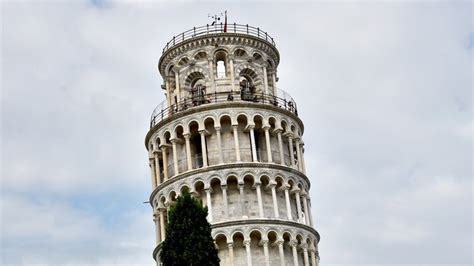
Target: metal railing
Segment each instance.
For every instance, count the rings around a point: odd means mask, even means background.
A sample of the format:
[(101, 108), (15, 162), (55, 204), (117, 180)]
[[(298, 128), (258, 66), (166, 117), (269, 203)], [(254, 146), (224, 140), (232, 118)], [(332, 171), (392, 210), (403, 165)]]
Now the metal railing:
[(167, 105), (166, 100), (160, 103), (154, 110), (151, 116), (150, 127), (151, 128), (164, 119), (174, 114), (193, 108), (203, 105), (221, 103), (243, 102), (247, 102), (270, 105), (284, 109), (293, 113), (297, 116), (298, 115), (296, 103), (286, 92), (278, 89), (277, 96), (271, 94), (259, 93), (242, 93), (237, 91), (215, 92), (210, 94), (206, 94), (195, 97), (190, 96), (182, 98), (178, 103), (168, 106)]
[(187, 40), (197, 37), (213, 34), (222, 33), (236, 33), (250, 35), (266, 41), (270, 43), (275, 47), (275, 43), (272, 37), (269, 36), (268, 33), (263, 31), (258, 27), (249, 26), (248, 24), (244, 25), (234, 23), (232, 24), (228, 24), (225, 32), (224, 29), (225, 27), (223, 23), (212, 25), (207, 24), (206, 26), (195, 27), (172, 37), (172, 39), (167, 43), (162, 52), (164, 53), (172, 47)]

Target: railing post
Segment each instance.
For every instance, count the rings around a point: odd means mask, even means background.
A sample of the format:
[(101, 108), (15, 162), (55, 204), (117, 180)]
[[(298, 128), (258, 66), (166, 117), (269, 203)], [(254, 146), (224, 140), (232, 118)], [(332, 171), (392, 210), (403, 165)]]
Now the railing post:
[(209, 34), (209, 24), (206, 24), (206, 35)]
[(173, 45), (175, 45), (175, 36), (173, 36)]
[(267, 37), (268, 39), (268, 35), (266, 31), (265, 33), (265, 40), (268, 41)]
[(258, 26), (257, 29), (257, 36), (260, 37), (260, 31)]
[(249, 33), (248, 24), (246, 24), (246, 29), (247, 35)]
[(182, 41), (184, 41), (184, 31), (182, 34)]
[(196, 27), (193, 27), (193, 38), (196, 34)]
[(221, 21), (220, 26), (220, 31), (223, 32), (223, 25)]
[(217, 103), (217, 92), (215, 90), (214, 95), (215, 93), (215, 103)]
[(234, 21), (234, 34), (236, 31), (236, 23)]

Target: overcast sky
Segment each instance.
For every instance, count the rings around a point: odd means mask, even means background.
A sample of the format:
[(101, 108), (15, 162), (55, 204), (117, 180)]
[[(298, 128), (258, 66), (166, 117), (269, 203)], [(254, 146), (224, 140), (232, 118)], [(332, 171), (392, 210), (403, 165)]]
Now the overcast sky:
[(349, 3), (273, 2), (250, 3), (172, 2), (155, 1), (138, 3), (94, 0), (73, 2), (41, 1), (1, 2), (1, 232), (0, 265), (111, 265), (153, 265), (154, 231), (151, 207), (146, 204), (151, 188), (147, 156), (144, 140), (152, 110), (163, 98), (157, 64), (163, 47), (172, 36), (193, 27), (209, 23), (208, 14), (228, 10), (230, 22), (259, 26), (274, 37), (281, 56), (279, 70), (279, 87), (291, 94), (298, 104), (300, 116), (305, 124), (304, 138), (307, 173), (312, 182), (311, 195), (315, 225), (321, 236), (320, 249), (321, 265), (471, 264), (473, 247), (472, 90), (474, 34), (471, 2), (383, 1)]

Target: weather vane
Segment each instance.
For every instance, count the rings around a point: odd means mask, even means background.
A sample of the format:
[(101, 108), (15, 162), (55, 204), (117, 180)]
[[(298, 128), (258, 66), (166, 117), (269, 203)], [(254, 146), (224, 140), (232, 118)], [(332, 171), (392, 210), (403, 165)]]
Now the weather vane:
[(216, 24), (221, 20), (222, 16), (227, 16), (227, 12), (226, 10), (223, 14), (221, 11), (220, 15), (215, 14), (215, 15), (208, 14), (208, 17), (213, 19), (213, 21), (211, 25), (215, 25)]

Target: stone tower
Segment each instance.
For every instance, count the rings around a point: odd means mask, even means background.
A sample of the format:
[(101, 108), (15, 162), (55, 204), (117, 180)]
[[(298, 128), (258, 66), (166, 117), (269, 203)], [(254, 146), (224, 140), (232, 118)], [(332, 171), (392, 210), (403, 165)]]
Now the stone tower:
[(157, 246), (152, 255), (159, 265), (160, 242), (165, 239), (165, 229), (168, 209), (186, 187), (209, 208), (208, 220), (212, 226), (212, 233), (222, 265), (319, 265), (318, 243), (320, 238), (313, 224), (309, 194), (310, 181), (305, 172), (303, 133), (304, 125), (298, 115), (296, 103), (288, 94), (278, 88), (277, 68), (280, 56), (272, 37), (258, 27), (235, 24), (226, 25), (220, 24), (196, 27), (175, 36), (166, 44), (158, 64), (158, 70), (164, 80), (165, 101), (157, 106), (151, 117), (150, 129), (146, 136), (145, 143), (149, 153), (149, 163), (151, 171), (152, 191), (150, 198), (156, 229)]

